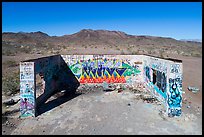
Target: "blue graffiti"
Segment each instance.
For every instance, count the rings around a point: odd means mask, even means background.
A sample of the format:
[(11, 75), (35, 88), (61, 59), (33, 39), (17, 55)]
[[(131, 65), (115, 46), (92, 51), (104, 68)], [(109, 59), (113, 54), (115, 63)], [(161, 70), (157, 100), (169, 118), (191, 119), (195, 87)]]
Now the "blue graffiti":
[(179, 69), (181, 69), (178, 67), (181, 67), (177, 64), (173, 64), (172, 66), (171, 64), (171, 73), (179, 73)]
[(169, 108), (168, 111), (168, 115), (169, 117), (176, 116), (180, 116), (181, 114), (181, 108), (175, 108), (177, 109), (173, 108), (175, 109)]
[(174, 115), (178, 116), (180, 115), (180, 111), (177, 111), (174, 109), (181, 108), (182, 98), (180, 88), (181, 82), (180, 78), (172, 79), (170, 77), (169, 81), (170, 95), (168, 94), (167, 102), (169, 107), (172, 110), (168, 112), (172, 114), (170, 115)]
[(145, 68), (145, 73), (146, 77), (150, 80), (150, 69), (147, 65)]

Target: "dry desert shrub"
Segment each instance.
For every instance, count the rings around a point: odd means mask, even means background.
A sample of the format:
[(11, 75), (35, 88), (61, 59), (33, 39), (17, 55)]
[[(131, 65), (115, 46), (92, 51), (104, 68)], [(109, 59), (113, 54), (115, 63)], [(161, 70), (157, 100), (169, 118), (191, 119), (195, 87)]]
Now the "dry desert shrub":
[(11, 94), (15, 94), (19, 92), (20, 80), (20, 72), (18, 71), (16, 72), (14, 72), (8, 73), (2, 76), (2, 94), (4, 94), (8, 96), (13, 95)]

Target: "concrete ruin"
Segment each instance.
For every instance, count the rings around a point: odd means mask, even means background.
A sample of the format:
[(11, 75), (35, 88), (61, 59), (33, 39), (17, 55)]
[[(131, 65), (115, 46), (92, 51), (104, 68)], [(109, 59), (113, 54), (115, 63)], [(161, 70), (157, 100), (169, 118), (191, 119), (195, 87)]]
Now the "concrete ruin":
[[(130, 86), (144, 85), (146, 90), (150, 92), (154, 96), (166, 107), (166, 113), (170, 116), (181, 116), (182, 96), (182, 61), (180, 60), (165, 58), (160, 58), (147, 55), (55, 55), (53, 56), (45, 57), (31, 60), (27, 60), (20, 63), (20, 96), (21, 100), (20, 105), (21, 117), (36, 116), (36, 110), (39, 105), (44, 102), (55, 93), (61, 91), (71, 92), (75, 92), (80, 84), (99, 83), (107, 82), (108, 83), (114, 83), (132, 85)], [(44, 93), (36, 99), (36, 74), (39, 74), (43, 78), (45, 82), (44, 89)]]

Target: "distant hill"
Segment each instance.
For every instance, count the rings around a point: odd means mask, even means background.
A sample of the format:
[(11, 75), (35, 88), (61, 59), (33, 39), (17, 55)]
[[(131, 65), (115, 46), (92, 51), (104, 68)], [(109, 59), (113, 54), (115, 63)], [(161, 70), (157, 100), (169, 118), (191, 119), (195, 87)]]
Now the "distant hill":
[(201, 42), (202, 44), (202, 39), (182, 39), (179, 41), (192, 42)]
[(32, 32), (28, 33), (24, 32), (15, 33), (11, 32), (6, 32), (2, 33), (2, 40), (3, 44), (19, 46), (23, 46), (44, 47), (56, 48), (74, 46), (74, 47), (91, 46), (95, 46), (94, 45), (107, 47), (112, 46), (116, 46), (130, 48), (137, 46), (138, 47), (144, 48), (147, 50), (158, 49), (162, 48), (166, 50), (172, 49), (179, 50), (186, 52), (191, 48), (193, 51), (194, 49), (199, 51), (201, 49), (197, 49), (203, 44), (201, 42), (185, 41), (173, 39), (174, 38), (162, 37), (148, 36), (142, 35), (144, 36), (138, 35), (130, 35), (120, 31), (98, 30), (86, 29), (84, 29), (74, 34), (59, 36), (50, 36), (47, 34), (39, 31), (37, 32)]

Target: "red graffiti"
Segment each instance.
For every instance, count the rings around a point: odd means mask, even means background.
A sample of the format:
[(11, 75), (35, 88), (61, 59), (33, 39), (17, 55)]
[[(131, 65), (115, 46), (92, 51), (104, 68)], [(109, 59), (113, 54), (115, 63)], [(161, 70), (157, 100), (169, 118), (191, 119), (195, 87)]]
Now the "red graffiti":
[(125, 77), (124, 76), (120, 77), (116, 77), (115, 79), (115, 77), (111, 77), (107, 78), (105, 76), (102, 78), (98, 77), (100, 78), (83, 78), (83, 76), (80, 80), (79, 79), (80, 83), (84, 84), (82, 83), (103, 83), (104, 81), (108, 83), (126, 83)]

